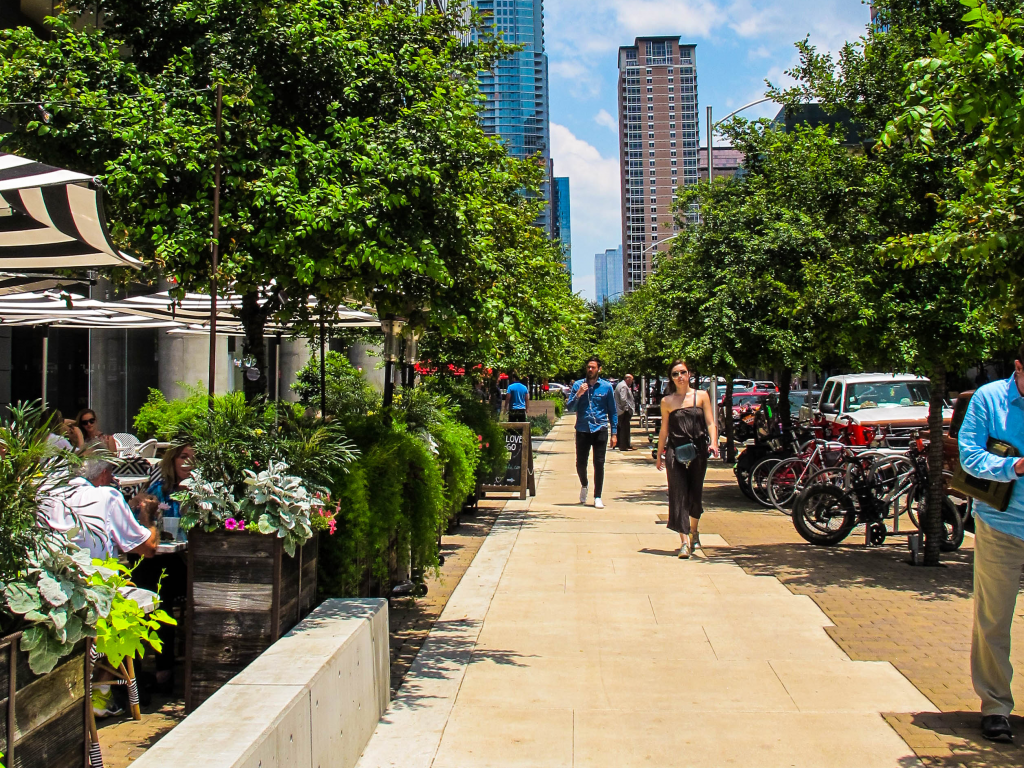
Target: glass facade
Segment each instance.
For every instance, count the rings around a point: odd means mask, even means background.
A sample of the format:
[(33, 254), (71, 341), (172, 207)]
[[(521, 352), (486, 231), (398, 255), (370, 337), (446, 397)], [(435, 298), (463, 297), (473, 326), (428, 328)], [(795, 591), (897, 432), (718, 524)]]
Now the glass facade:
[(570, 179), (566, 177), (554, 177), (552, 188), (552, 208), (554, 212), (553, 222), (554, 226), (553, 238), (560, 240), (564, 263), (567, 271), (572, 274), (571, 258)]
[[(547, 170), (550, 166), (550, 142), (548, 96), (548, 61), (544, 51), (543, 0), (472, 0), (473, 4), (486, 19), (487, 25), (483, 34), (499, 35), (507, 42), (523, 46), (523, 50), (498, 63), (493, 71), (481, 74), (481, 90), (486, 99), (481, 115), (482, 125), (487, 133), (499, 136), (512, 156), (524, 159), (540, 155), (541, 166)], [(554, 223), (551, 211), (552, 191), (550, 185), (550, 176), (547, 176), (541, 191), (548, 204), (540, 224), (554, 237)]]
[(595, 299), (598, 304), (603, 304), (606, 299), (610, 302), (618, 300), (623, 293), (623, 270), (622, 245), (614, 249), (609, 249), (595, 256), (595, 284), (596, 292)]

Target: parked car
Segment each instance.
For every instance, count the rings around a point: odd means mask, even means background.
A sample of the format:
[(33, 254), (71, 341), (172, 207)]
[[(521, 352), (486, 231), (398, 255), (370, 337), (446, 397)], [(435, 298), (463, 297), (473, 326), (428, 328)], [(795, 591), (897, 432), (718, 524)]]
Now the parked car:
[(808, 390), (804, 389), (791, 390), (789, 397), (791, 418), (800, 421), (810, 421), (819, 401), (822, 390), (818, 389), (811, 389), (808, 397)]
[(774, 381), (755, 381), (752, 388), (754, 391), (773, 392), (778, 393), (778, 388)]
[[(930, 390), (930, 382), (927, 378), (906, 374), (861, 373), (830, 377), (825, 383), (819, 401), (815, 420), (824, 428), (826, 436), (836, 437), (847, 423), (884, 431), (893, 447), (901, 447), (908, 443), (912, 433), (927, 428)], [(943, 408), (943, 422), (948, 426), (953, 412), (952, 408)]]

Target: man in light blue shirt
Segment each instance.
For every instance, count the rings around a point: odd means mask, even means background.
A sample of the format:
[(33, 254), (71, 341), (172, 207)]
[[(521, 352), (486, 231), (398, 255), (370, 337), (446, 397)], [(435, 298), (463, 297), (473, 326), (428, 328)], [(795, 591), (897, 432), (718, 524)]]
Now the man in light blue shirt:
[(527, 387), (521, 383), (518, 373), (511, 373), (512, 383), (508, 387), (506, 393), (506, 400), (510, 422), (526, 422), (529, 397), (529, 392)]
[(574, 383), (567, 403), (570, 407), (576, 404), (576, 452), (578, 476), (581, 482), (580, 503), (585, 505), (588, 494), (587, 466), (591, 448), (593, 448), (595, 481), (594, 506), (599, 509), (604, 507), (602, 497), (605, 458), (610, 434), (612, 448), (616, 447), (617, 411), (613, 389), (610, 383), (600, 378), (600, 359), (592, 357), (587, 361), (586, 378)]
[[(1024, 563), (1024, 482), (1015, 482), (1007, 509), (1001, 511), (979, 501), (974, 502), (976, 525), (974, 568), (974, 620), (971, 657), (972, 677), (975, 689), (982, 701), (982, 733), (989, 740), (1009, 742), (1013, 737), (1008, 718), (1014, 704), (1010, 686), (1013, 670), (1010, 661), (1010, 631)], [(1024, 348), (1022, 344), (1015, 362), (1015, 372), (1010, 378), (985, 385), (977, 390), (970, 401), (958, 438), (961, 465), (967, 474), (981, 479), (1013, 483), (1024, 474), (1024, 458), (998, 456), (988, 450), (990, 438), (1014, 445), (1019, 455), (1024, 455)]]

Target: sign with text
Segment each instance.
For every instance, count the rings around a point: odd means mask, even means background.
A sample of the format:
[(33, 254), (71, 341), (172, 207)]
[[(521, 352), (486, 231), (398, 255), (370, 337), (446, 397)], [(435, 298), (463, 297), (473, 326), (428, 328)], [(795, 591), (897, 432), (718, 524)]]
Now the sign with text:
[(525, 499), (528, 493), (536, 496), (530, 429), (530, 422), (510, 422), (500, 424), (505, 430), (506, 445), (509, 455), (504, 471), (492, 478), (490, 484), (481, 485), (481, 493), (501, 493), (518, 492), (521, 499)]

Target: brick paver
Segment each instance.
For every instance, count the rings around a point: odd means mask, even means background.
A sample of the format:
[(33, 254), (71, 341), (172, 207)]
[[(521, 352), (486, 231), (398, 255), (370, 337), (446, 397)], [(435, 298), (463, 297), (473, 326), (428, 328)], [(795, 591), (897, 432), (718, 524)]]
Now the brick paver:
[[(971, 684), (969, 660), (972, 613), (972, 540), (969, 536), (960, 552), (943, 554), (943, 568), (922, 568), (909, 565), (905, 538), (890, 538), (883, 547), (865, 549), (862, 537), (851, 536), (843, 546), (830, 548), (810, 546), (798, 536), (788, 516), (755, 508), (729, 480), (730, 472), (717, 469), (711, 473), (705, 497), (706, 515), (701, 531), (720, 534), (731, 546), (723, 551), (752, 574), (774, 575), (794, 593), (809, 595), (837, 626), (825, 629), (853, 660), (888, 660), (926, 696), (942, 713), (892, 713), (885, 717), (927, 766), (982, 766), (989, 768), (1024, 765), (1024, 749), (1017, 746), (994, 745), (980, 737), (979, 701)], [(1014, 668), (1024, 673), (1024, 604), (1020, 604), (1014, 627)], [(1017, 675), (1012, 688), (1018, 705), (1013, 719), (1018, 741), (1024, 740), (1024, 722), (1016, 714), (1024, 715), (1024, 675)]]

